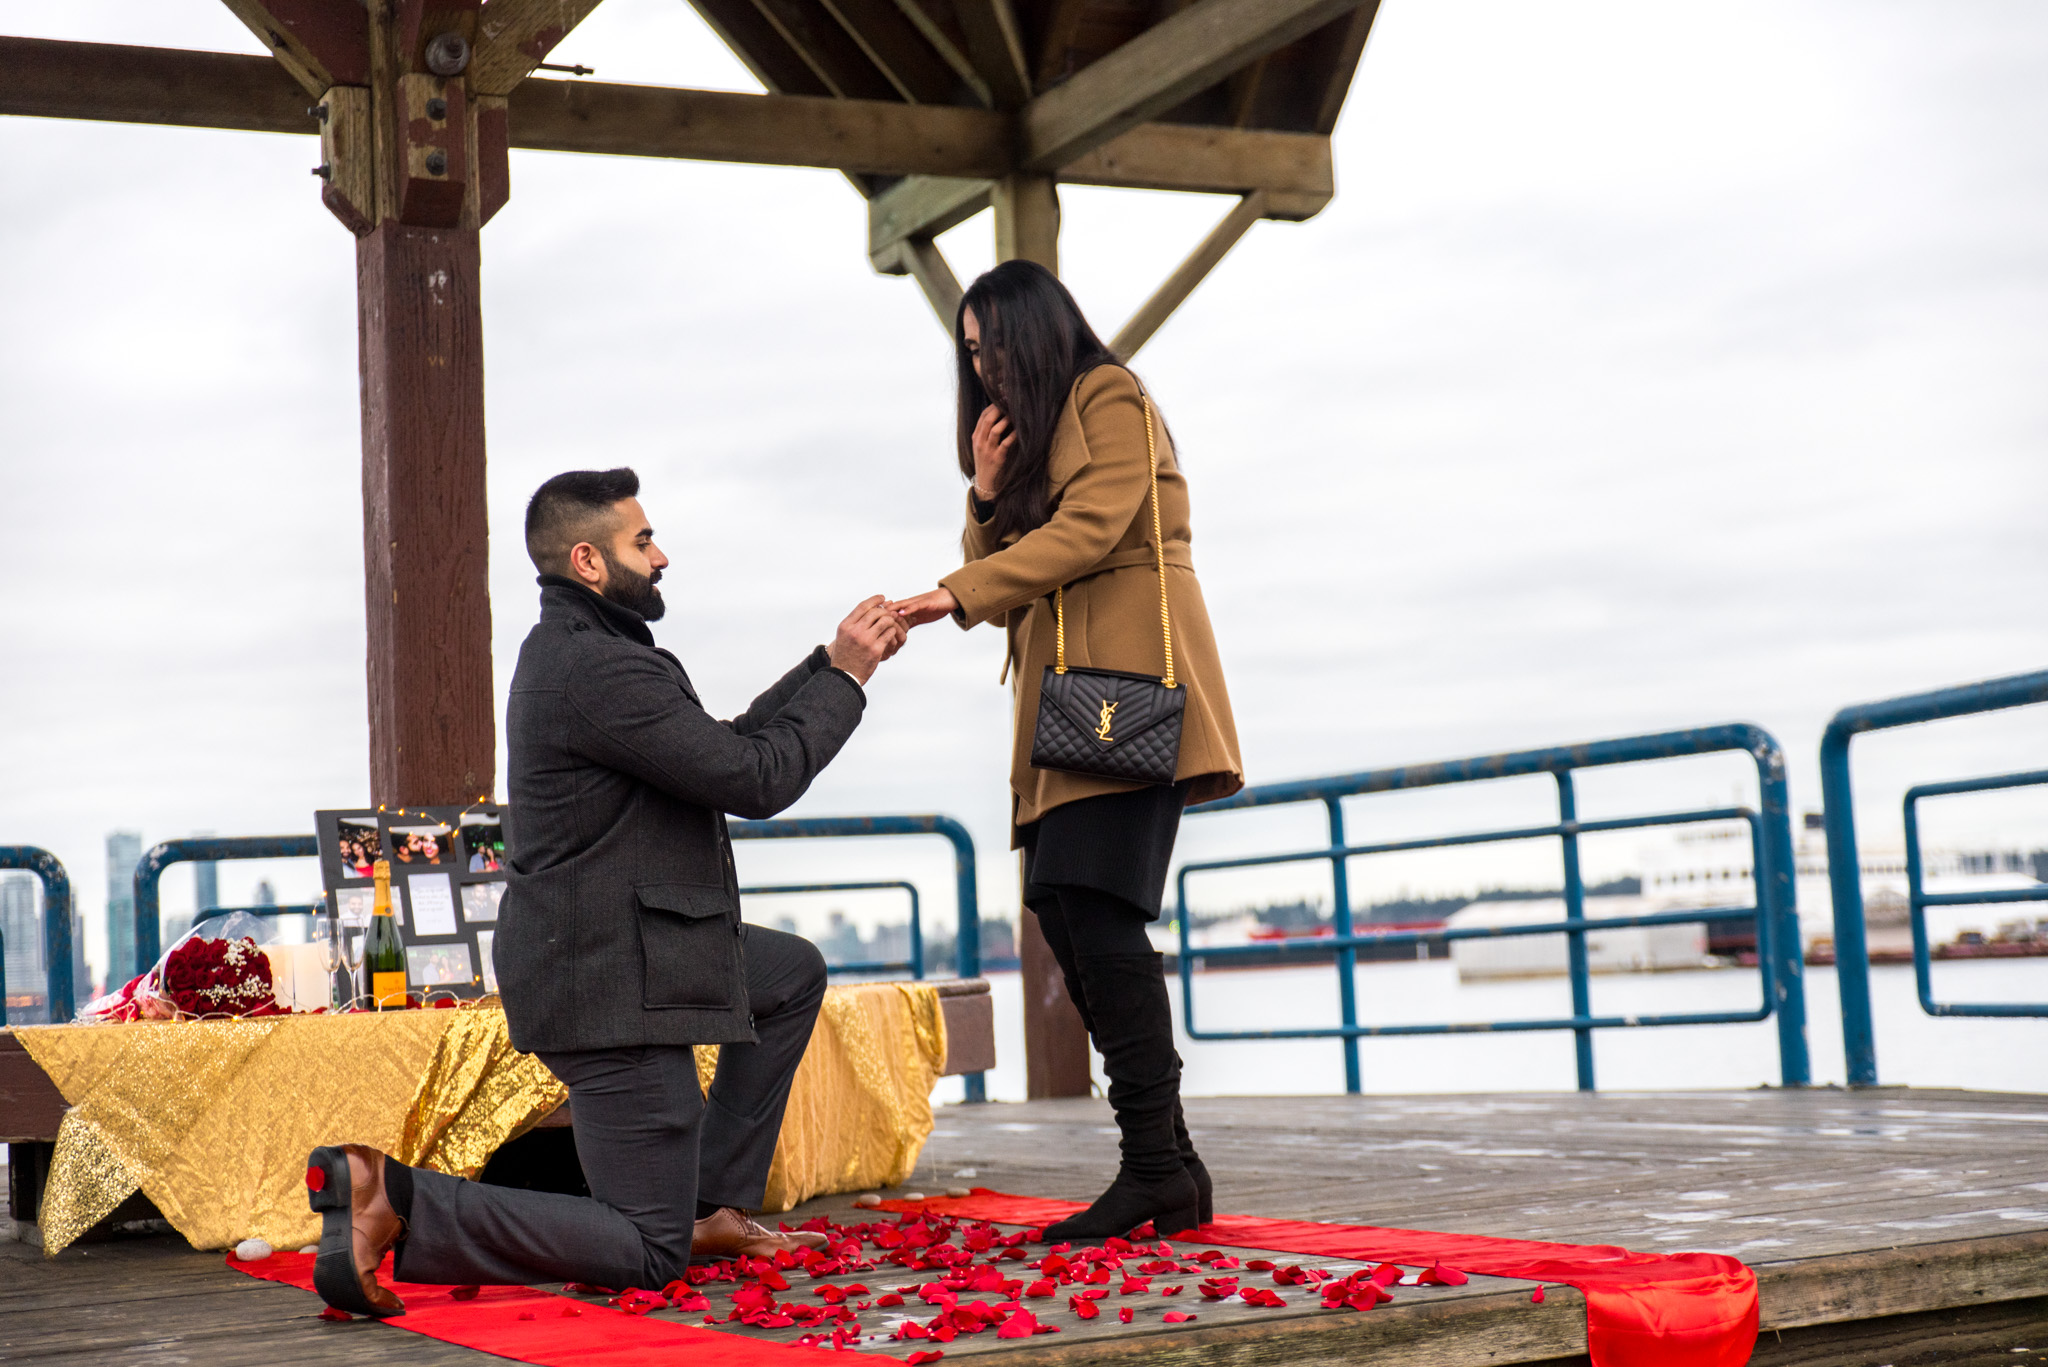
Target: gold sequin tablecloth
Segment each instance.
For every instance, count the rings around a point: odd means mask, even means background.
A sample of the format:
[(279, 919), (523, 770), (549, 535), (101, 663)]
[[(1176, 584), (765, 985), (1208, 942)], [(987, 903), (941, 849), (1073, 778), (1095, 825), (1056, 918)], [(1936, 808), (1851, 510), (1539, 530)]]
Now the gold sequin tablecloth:
[[(495, 1150), (557, 1108), (567, 1091), (537, 1059), (511, 1049), (502, 1010), (483, 1008), (206, 1022), (160, 1022), (19, 1028), (14, 1033), (71, 1106), (61, 1124), (39, 1218), (46, 1252), (55, 1254), (139, 1189), (196, 1248), (222, 1248), (253, 1236), (289, 1249), (317, 1240), (319, 1224), (305, 1206), (306, 1153), (319, 1144), (359, 1142), (387, 1151), (407, 1163), (474, 1178)], [(937, 990), (922, 984), (885, 983), (830, 988), (796, 1077), (769, 1180), (765, 1209), (779, 1212), (815, 1195), (899, 1183), (909, 1175), (933, 1125), (929, 1099), (947, 1050)], [(709, 1083), (718, 1050), (710, 1045), (697, 1050), (698, 1073)]]

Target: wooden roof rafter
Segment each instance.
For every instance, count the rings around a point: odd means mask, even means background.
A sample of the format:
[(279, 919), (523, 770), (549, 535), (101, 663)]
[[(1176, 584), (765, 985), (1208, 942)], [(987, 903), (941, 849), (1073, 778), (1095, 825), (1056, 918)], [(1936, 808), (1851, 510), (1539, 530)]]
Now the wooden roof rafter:
[[(932, 239), (993, 203), (1038, 203), (1056, 237), (1057, 201), (1050, 189), (1017, 195), (1000, 189), (1011, 178), (1238, 194), (1241, 202), (1121, 335), (1140, 343), (1158, 323), (1140, 327), (1168, 295), (1182, 296), (1257, 217), (1298, 220), (1316, 215), (1334, 194), (1328, 139), (1376, 13), (1378, 0), (690, 0), (770, 93), (764, 96), (536, 78), (531, 73), (600, 0), (374, 0), (400, 30), (401, 61), (417, 71), (429, 36), (455, 30), (474, 43), (464, 76), (484, 169), (508, 147), (824, 166), (840, 168), (869, 201), (869, 258), (879, 271), (913, 276), (947, 319), (959, 289)], [(373, 83), (371, 40), (363, 0), (223, 0), (269, 48), (274, 59), (0, 38), (0, 112), (322, 133), (327, 203), (360, 233), (382, 205), (349, 203), (374, 177), (334, 172), (335, 158), (375, 161), (397, 132), (363, 122), (383, 105), (347, 91)], [(320, 102), (323, 126), (299, 115), (306, 94)], [(506, 191), (501, 187), (470, 210), (486, 218)]]

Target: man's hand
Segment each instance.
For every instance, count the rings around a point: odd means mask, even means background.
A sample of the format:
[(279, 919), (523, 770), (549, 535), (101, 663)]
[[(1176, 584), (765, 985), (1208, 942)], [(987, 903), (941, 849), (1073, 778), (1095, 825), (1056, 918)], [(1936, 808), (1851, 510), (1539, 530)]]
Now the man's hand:
[(907, 627), (880, 594), (860, 602), (840, 625), (834, 640), (827, 648), (830, 663), (865, 685), (879, 664), (894, 655), (907, 637)]
[(915, 627), (948, 617), (960, 606), (950, 590), (941, 587), (921, 595), (894, 603), (893, 610), (906, 627)]

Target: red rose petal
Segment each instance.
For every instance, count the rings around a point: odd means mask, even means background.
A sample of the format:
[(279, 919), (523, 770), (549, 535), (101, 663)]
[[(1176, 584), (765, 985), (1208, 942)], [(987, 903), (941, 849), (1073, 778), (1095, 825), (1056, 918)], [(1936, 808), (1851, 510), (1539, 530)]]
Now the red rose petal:
[(331, 1307), (326, 1307), (320, 1312), (319, 1317), (322, 1321), (337, 1322), (351, 1322), (354, 1317), (347, 1312)]
[(1416, 1285), (1433, 1285), (1454, 1286), (1466, 1284), (1469, 1279), (1463, 1272), (1439, 1263), (1418, 1274)]
[(925, 1364), (939, 1361), (944, 1357), (944, 1353), (936, 1350), (922, 1350), (911, 1354), (906, 1360), (908, 1367), (921, 1367)]
[(1165, 1323), (1182, 1323), (1194, 1321), (1197, 1317), (1193, 1314), (1175, 1311), (1167, 1311), (1162, 1318)]
[(474, 1285), (451, 1287), (448, 1294), (453, 1299), (460, 1301), (473, 1300), (479, 1293), (481, 1287)]
[(1543, 1303), (1545, 1298), (1544, 1288), (1539, 1285), (1534, 1290), (1530, 1298), (1532, 1303), (1539, 1304)]
[(1121, 1306), (1118, 1310), (1118, 1318), (1121, 1323), (1129, 1324), (1133, 1321), (1134, 1315), (1133, 1307), (1128, 1306)]

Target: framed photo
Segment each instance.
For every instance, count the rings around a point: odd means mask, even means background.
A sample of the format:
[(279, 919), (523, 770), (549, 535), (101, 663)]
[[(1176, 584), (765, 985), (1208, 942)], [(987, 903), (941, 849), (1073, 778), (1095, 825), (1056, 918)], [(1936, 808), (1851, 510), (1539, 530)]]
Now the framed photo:
[(393, 913), (406, 948), (410, 987), (415, 994), (444, 991), (475, 999), (498, 990), (491, 951), (507, 875), (502, 810), (494, 805), (478, 804), (467, 808), (439, 807), (387, 811), (334, 809), (315, 812), (316, 835), (329, 907), (345, 925), (366, 925), (374, 898), (374, 861), (390, 860)]

